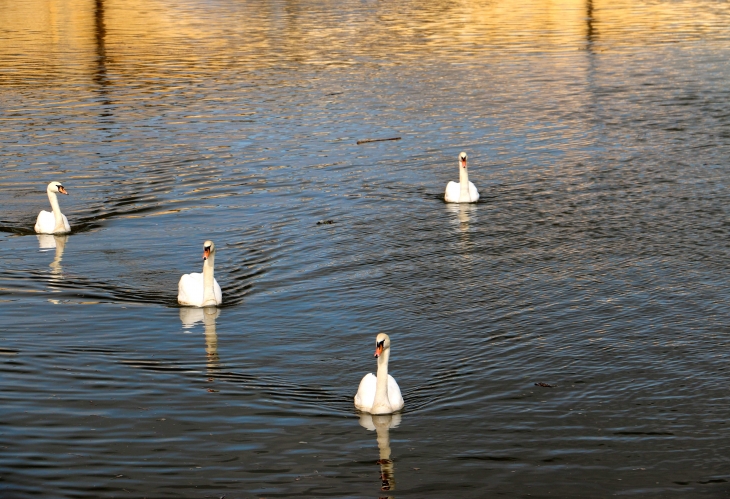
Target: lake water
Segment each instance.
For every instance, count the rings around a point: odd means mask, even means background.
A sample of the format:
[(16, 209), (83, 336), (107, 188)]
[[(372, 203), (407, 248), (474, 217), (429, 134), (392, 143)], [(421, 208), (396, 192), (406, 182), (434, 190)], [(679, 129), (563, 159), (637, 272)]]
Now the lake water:
[[(729, 363), (730, 325), (730, 3), (717, 1), (451, 1), (71, 0), (1, 0), (0, 9), (0, 489), (1, 497), (420, 498), (545, 497), (727, 497), (730, 493)], [(402, 415), (374, 418), (357, 415), (352, 400), (362, 375), (375, 370), (374, 338), (382, 330), (392, 337), (391, 370), (406, 398)], [(216, 277), (223, 289), (224, 306), (204, 311), (177, 307), (177, 283), (182, 273), (201, 272), (203, 240), (217, 243)], [(49, 208), (45, 185), (59, 179), (70, 193), (59, 201), (74, 231), (66, 237), (37, 237), (32, 231), (38, 211)], [(442, 196), (448, 180), (458, 180), (457, 154), (468, 152), (470, 177), (483, 195), (477, 205), (446, 205)], [(395, 137), (402, 139), (356, 145), (357, 140)]]

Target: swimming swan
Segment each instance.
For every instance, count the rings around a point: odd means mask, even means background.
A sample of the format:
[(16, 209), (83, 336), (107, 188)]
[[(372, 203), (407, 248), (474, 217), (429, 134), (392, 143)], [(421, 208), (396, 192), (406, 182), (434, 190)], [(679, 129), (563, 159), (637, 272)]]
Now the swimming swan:
[(49, 234), (61, 234), (70, 232), (71, 230), (67, 217), (61, 213), (57, 197), (57, 193), (68, 195), (68, 193), (60, 182), (53, 181), (49, 183), (47, 187), (47, 193), (52, 209), (52, 213), (42, 210), (39, 214), (34, 228), (36, 233)]
[(216, 306), (222, 304), (222, 294), (220, 286), (214, 278), (214, 267), (215, 247), (212, 241), (204, 241), (204, 257), (203, 273), (196, 273), (186, 274), (181, 277), (178, 286), (178, 303), (185, 306), (205, 307), (210, 306)]
[(388, 374), (388, 363), (390, 352), (390, 340), (387, 334), (381, 333), (376, 336), (376, 346), (375, 355), (378, 359), (377, 377), (370, 373), (364, 376), (361, 381), (357, 393), (354, 398), (354, 404), (358, 410), (372, 414), (391, 414), (403, 408), (404, 403), (399, 386), (393, 377)]
[(477, 202), (480, 196), (474, 184), (468, 180), (467, 161), (467, 155), (464, 151), (459, 154), (460, 176), (460, 182), (456, 182), (450, 181), (447, 185), (445, 193), (445, 201), (456, 203), (472, 203)]

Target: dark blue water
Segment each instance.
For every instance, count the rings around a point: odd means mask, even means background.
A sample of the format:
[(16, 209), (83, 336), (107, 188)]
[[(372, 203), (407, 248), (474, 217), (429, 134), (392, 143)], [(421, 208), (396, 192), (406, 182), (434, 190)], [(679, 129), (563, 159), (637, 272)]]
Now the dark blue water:
[[(0, 5), (0, 491), (3, 497), (267, 497), (723, 497), (730, 494), (727, 376), (730, 284), (730, 172), (730, 9), (725, 2), (406, 2), (152, 2), (23, 0)], [(392, 337), (391, 371), (404, 393), (405, 410), (394, 418), (360, 418), (351, 402), (362, 375), (375, 370), (373, 339), (382, 330)], [(225, 300), (219, 311), (181, 309), (176, 304), (177, 282), (183, 273), (202, 271), (202, 242), (216, 241), (216, 276)], [(73, 230), (65, 237), (37, 237), (32, 230), (38, 211), (48, 208), (45, 185), (59, 179), (71, 194), (59, 200)], [(442, 199), (446, 182), (458, 179), (457, 154), (468, 151), (471, 178), (482, 194), (477, 205), (446, 205)], [(357, 145), (358, 139), (402, 138)]]

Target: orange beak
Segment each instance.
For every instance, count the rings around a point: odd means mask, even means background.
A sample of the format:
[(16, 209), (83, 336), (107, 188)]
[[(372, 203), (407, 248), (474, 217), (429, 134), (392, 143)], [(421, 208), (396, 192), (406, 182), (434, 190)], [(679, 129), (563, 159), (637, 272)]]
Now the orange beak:
[(58, 191), (63, 194), (68, 195), (68, 193), (63, 186), (59, 186)]
[(460, 160), (460, 163), (461, 167), (466, 168), (466, 161), (464, 161)]
[(203, 259), (206, 260), (210, 255), (210, 250), (209, 248), (205, 248), (204, 250)]
[(383, 348), (383, 346), (381, 345), (377, 345), (376, 348), (374, 355), (374, 357), (378, 357), (382, 354)]

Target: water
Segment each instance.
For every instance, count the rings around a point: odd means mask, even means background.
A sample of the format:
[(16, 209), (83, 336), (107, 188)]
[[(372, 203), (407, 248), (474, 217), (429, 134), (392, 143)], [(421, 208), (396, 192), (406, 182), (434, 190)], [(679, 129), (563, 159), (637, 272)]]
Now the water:
[[(730, 495), (727, 365), (728, 327), (730, 100), (730, 7), (723, 1), (580, 2), (338, 2), (23, 0), (0, 3), (0, 242), (0, 489), (3, 497), (429, 497), (717, 497)], [(393, 417), (358, 417), (351, 402), (361, 376), (375, 370), (374, 339), (380, 330), (392, 337), (391, 370), (405, 395), (405, 411)], [(217, 243), (216, 274), (225, 303), (216, 313), (177, 308), (176, 287), (180, 274), (200, 271), (203, 240)], [(61, 180), (70, 193), (59, 201), (74, 230), (68, 237), (37, 237), (32, 230), (38, 210), (49, 209), (44, 185)], [(444, 185), (458, 179), (457, 154), (468, 151), (471, 177), (483, 196), (475, 206), (443, 204)], [(357, 139), (403, 137), (357, 146)]]

